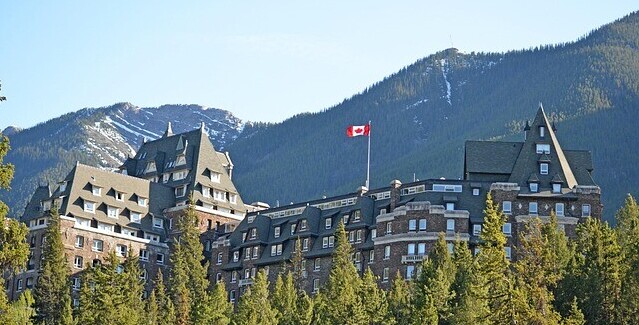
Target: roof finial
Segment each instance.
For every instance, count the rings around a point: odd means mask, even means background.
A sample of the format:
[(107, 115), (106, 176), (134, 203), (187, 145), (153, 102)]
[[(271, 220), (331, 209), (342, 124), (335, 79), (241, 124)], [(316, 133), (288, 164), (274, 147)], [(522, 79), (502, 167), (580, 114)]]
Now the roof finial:
[(201, 126), (200, 127), (201, 131), (205, 132), (205, 122), (201, 122)]
[(169, 120), (167, 127), (167, 128), (163, 136), (163, 137), (167, 137), (173, 135), (172, 126), (170, 121)]

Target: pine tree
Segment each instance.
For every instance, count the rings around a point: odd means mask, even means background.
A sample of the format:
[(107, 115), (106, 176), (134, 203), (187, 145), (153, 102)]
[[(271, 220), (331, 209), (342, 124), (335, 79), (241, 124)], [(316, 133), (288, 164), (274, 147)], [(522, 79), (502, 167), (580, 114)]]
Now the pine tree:
[(516, 283), (517, 287), (523, 292), (527, 302), (524, 306), (528, 321), (535, 324), (558, 324), (561, 317), (554, 309), (552, 304), (554, 299), (551, 288), (561, 277), (560, 271), (555, 269), (557, 262), (553, 253), (554, 249), (549, 246), (549, 242), (543, 232), (543, 227), (540, 219), (536, 218), (526, 223), (525, 229), (520, 235), (520, 244), (518, 252), (519, 260), (514, 264)]
[(456, 325), (469, 324), (476, 324), (478, 325), (487, 324), (487, 318), (489, 314), (489, 310), (484, 298), (488, 294), (477, 284), (481, 283), (477, 269), (477, 265), (473, 258), (466, 242), (457, 239), (455, 246), (453, 257), (453, 261), (456, 270), (454, 282), (451, 287), (454, 294), (451, 304), (451, 309), (450, 324)]
[[(428, 319), (436, 319), (436, 322), (446, 322), (450, 316), (450, 300), (455, 296), (451, 288), (455, 274), (455, 266), (450, 256), (444, 234), (440, 233), (436, 242), (429, 254), (429, 258), (424, 260), (422, 264), (422, 270), (415, 284), (415, 291), (414, 302), (415, 308), (420, 312), (416, 313), (427, 318), (420, 321), (428, 323)], [(436, 312), (435, 318), (430, 313), (433, 307)]]
[[(8, 207), (0, 200), (0, 224), (3, 225), (0, 229), (0, 270), (7, 271), (14, 271), (26, 264), (30, 253), (29, 246), (26, 240), (28, 229), (25, 225), (13, 219), (7, 219)], [(13, 177), (14, 169), (14, 165), (2, 163), (10, 148), (8, 138), (0, 134), (0, 189), (10, 190), (9, 185)], [(0, 295), (0, 323), (8, 324), (13, 322), (9, 314), (9, 308), (8, 299), (4, 290), (1, 290)], [(0, 283), (4, 289), (4, 278), (0, 276)], [(5, 97), (0, 97), (0, 101), (5, 100)]]
[(273, 308), (277, 311), (278, 324), (293, 324), (293, 320), (295, 316), (296, 310), (297, 296), (294, 287), (292, 273), (288, 272), (286, 278), (286, 283), (280, 274), (277, 275), (272, 297)]
[(13, 302), (10, 307), (9, 312), (8, 318), (11, 319), (11, 324), (20, 325), (31, 325), (33, 324), (32, 320), (34, 319), (36, 315), (34, 307), (35, 302), (30, 290), (26, 289), (20, 296), (19, 299)]
[(576, 298), (574, 298), (571, 307), (571, 308), (567, 318), (561, 323), (564, 325), (584, 325), (586, 322), (583, 314), (579, 308), (577, 304)]
[(478, 265), (478, 271), (481, 282), (481, 290), (487, 294), (485, 298), (490, 310), (489, 321), (494, 324), (513, 324), (522, 318), (515, 305), (522, 305), (521, 292), (516, 291), (514, 287), (514, 280), (510, 271), (510, 262), (506, 259), (505, 250), (506, 238), (503, 233), (502, 228), (506, 218), (500, 210), (497, 204), (493, 203), (490, 192), (486, 200), (486, 207), (484, 211), (484, 221), (480, 237), (482, 241), (480, 245), (480, 250), (476, 257)]
[(177, 316), (176, 320), (178, 324), (194, 324), (209, 323), (215, 317), (214, 312), (210, 307), (212, 303), (208, 291), (209, 284), (207, 276), (208, 263), (202, 265), (203, 255), (203, 247), (200, 241), (200, 235), (198, 225), (199, 219), (195, 210), (194, 204), (191, 200), (184, 214), (176, 219), (176, 237), (171, 258), (172, 271), (169, 280), (171, 295)]
[(254, 283), (240, 299), (233, 323), (237, 325), (273, 325), (277, 324), (277, 313), (271, 306), (269, 298), (268, 283), (264, 271), (261, 271), (256, 275)]
[(358, 295), (361, 287), (361, 280), (354, 265), (351, 260), (351, 256), (352, 248), (347, 238), (344, 224), (340, 222), (335, 232), (336, 243), (332, 265), (325, 289), (316, 296), (316, 324), (361, 324), (366, 322), (366, 319), (362, 304), (361, 299)]
[(628, 195), (623, 206), (616, 214), (617, 225), (616, 232), (618, 240), (622, 253), (622, 278), (621, 307), (621, 322), (627, 324), (639, 324), (639, 222), (639, 206), (632, 196)]
[(159, 308), (157, 298), (154, 289), (148, 297), (145, 302), (145, 309), (144, 307), (145, 315), (145, 320), (144, 324), (151, 325), (159, 324)]
[(406, 282), (398, 270), (396, 275), (391, 285), (391, 288), (388, 293), (388, 307), (389, 319), (393, 319), (397, 325), (406, 325), (411, 324), (412, 310), (412, 291), (411, 286), (412, 282)]
[(166, 288), (164, 284), (164, 278), (161, 270), (158, 270), (154, 284), (153, 294), (156, 296), (158, 307), (158, 325), (172, 325), (176, 323), (176, 316), (174, 306), (172, 301), (168, 295)]
[[(139, 262), (139, 256), (130, 253), (129, 255), (122, 264), (122, 272), (116, 276), (118, 286), (122, 291), (122, 301), (118, 302), (117, 306), (118, 312), (122, 314), (121, 322), (129, 324), (139, 324), (143, 321), (144, 304), (142, 297), (144, 289), (143, 283), (140, 277), (142, 273)], [(132, 251), (130, 246), (128, 252)]]
[(622, 324), (621, 313), (621, 263), (622, 257), (621, 248), (618, 243), (616, 234), (609, 226), (594, 218), (590, 218), (585, 222), (577, 227), (577, 255), (584, 257), (579, 260), (581, 264), (577, 271), (576, 281), (582, 284), (580, 287), (581, 291), (576, 294), (578, 301), (587, 323), (600, 324)]
[(60, 218), (57, 207), (54, 203), (49, 213), (49, 219), (47, 228), (44, 234), (42, 269), (34, 290), (34, 296), (38, 312), (37, 321), (43, 324), (72, 324), (72, 314), (69, 278), (69, 269), (60, 232)]
[(373, 273), (368, 267), (363, 276), (360, 296), (362, 299), (362, 303), (368, 324), (394, 324), (394, 319), (388, 318), (388, 304), (385, 291), (379, 289), (377, 282), (377, 278)]
[(227, 293), (224, 282), (220, 281), (214, 285), (213, 289), (210, 296), (210, 303), (209, 307), (212, 311), (212, 316), (209, 324), (220, 325), (224, 325), (229, 324), (231, 320), (231, 316), (233, 312), (233, 305), (228, 301), (227, 297)]

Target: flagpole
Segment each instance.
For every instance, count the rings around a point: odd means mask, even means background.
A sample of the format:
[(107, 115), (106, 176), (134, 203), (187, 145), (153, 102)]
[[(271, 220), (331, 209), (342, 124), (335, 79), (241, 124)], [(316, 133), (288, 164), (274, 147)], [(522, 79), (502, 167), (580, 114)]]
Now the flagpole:
[(367, 165), (366, 189), (371, 189), (369, 188), (370, 172), (370, 138), (371, 140), (370, 129), (371, 122), (369, 119), (368, 125), (369, 129), (368, 140), (368, 148)]

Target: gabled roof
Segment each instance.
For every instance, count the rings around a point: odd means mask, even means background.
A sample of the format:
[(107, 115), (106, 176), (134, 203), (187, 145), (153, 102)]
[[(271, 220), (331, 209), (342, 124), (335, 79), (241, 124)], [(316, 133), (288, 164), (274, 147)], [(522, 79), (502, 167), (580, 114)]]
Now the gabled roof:
[(521, 150), (523, 143), (519, 142), (474, 141), (466, 141), (465, 148), (465, 174), (470, 173), (505, 174), (511, 174), (515, 161)]

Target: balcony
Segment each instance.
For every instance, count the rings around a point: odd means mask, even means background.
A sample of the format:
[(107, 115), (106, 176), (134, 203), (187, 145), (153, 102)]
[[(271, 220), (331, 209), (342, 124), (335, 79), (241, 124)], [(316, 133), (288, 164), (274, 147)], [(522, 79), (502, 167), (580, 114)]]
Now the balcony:
[(249, 278), (247, 279), (240, 279), (239, 282), (239, 286), (241, 287), (251, 285), (254, 283), (254, 279), (253, 278)]
[(420, 262), (427, 256), (425, 255), (403, 255), (402, 258), (401, 262), (404, 263), (413, 263)]

